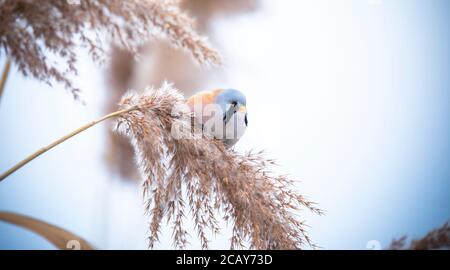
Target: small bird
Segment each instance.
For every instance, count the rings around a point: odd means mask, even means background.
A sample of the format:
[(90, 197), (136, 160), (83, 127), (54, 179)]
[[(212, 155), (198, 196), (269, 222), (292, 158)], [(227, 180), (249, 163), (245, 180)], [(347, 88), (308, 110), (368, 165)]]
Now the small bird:
[(246, 104), (246, 96), (241, 92), (234, 89), (215, 89), (217, 90), (199, 92), (188, 99), (187, 103), (194, 114), (195, 121), (201, 125), (203, 132), (215, 138), (220, 140), (229, 148), (235, 145), (238, 140), (242, 137), (248, 124)]

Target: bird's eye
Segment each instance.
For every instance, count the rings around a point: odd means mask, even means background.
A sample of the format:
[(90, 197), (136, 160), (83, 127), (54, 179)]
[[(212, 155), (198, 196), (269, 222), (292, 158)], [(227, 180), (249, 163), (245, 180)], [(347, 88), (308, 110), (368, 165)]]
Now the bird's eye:
[(232, 106), (235, 106), (233, 107), (237, 106), (237, 102), (236, 101), (233, 101), (231, 102)]

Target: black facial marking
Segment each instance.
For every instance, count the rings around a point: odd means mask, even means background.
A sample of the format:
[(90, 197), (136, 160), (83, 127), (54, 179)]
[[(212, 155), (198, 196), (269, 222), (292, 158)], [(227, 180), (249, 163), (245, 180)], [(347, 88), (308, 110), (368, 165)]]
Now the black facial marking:
[(244, 121), (246, 126), (248, 126), (248, 122), (247, 115), (246, 113), (245, 116)]

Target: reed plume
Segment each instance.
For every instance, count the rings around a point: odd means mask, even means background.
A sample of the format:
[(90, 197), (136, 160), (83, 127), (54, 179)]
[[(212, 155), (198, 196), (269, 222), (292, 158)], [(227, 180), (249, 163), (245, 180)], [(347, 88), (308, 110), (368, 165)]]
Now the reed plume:
[(450, 226), (449, 221), (440, 227), (431, 231), (424, 236), (420, 239), (413, 240), (409, 243), (407, 243), (407, 238), (408, 237), (404, 236), (398, 239), (394, 239), (391, 243), (388, 249), (393, 250), (434, 250), (443, 249), (447, 250), (450, 249)]
[(186, 248), (188, 233), (183, 225), (188, 210), (192, 216), (197, 234), (204, 249), (208, 248), (208, 232), (218, 233), (220, 231), (217, 214), (222, 213), (225, 220), (233, 224), (232, 236), (230, 245), (232, 249), (244, 247), (247, 240), (251, 249), (299, 249), (306, 245), (313, 245), (305, 230), (305, 224), (297, 218), (294, 212), (303, 207), (319, 214), (323, 212), (302, 196), (293, 191), (293, 181), (284, 176), (273, 175), (268, 169), (275, 161), (264, 158), (262, 152), (251, 152), (240, 154), (225, 147), (221, 142), (195, 132), (174, 136), (173, 127), (186, 127), (191, 130), (191, 114), (185, 110), (173, 110), (183, 105), (185, 101), (182, 95), (169, 84), (165, 83), (160, 89), (149, 88), (139, 93), (128, 92), (120, 102), (121, 109), (138, 108), (119, 115), (117, 123), (117, 130), (129, 137), (134, 147), (139, 168), (143, 178), (144, 196), (146, 200), (146, 210), (151, 215), (149, 245), (153, 247), (159, 236), (162, 221), (165, 217), (173, 226), (173, 245), (178, 248)]
[(79, 92), (68, 75), (78, 73), (76, 66), (77, 58), (76, 48), (80, 45), (88, 48), (91, 56), (95, 61), (102, 63), (106, 57), (104, 44), (106, 39), (136, 55), (139, 47), (155, 35), (164, 37), (174, 46), (189, 51), (198, 62), (205, 63), (220, 63), (220, 57), (205, 38), (197, 34), (193, 29), (193, 20), (178, 8), (179, 1), (163, 0), (89, 0), (71, 1), (49, 0), (32, 1), (26, 0), (1, 0), (0, 5), (0, 52), (5, 54), (14, 63), (24, 76), (30, 75), (39, 80), (50, 84), (54, 82), (61, 83), (72, 92), (75, 98), (79, 97)]

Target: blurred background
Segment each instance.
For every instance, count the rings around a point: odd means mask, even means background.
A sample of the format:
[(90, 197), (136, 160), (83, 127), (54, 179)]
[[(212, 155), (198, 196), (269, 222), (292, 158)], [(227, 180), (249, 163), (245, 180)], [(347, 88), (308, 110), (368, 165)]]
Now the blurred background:
[[(173, 49), (162, 41), (152, 42), (144, 48), (140, 61), (134, 63), (126, 53), (114, 47), (112, 61), (104, 66), (94, 65), (86, 52), (80, 49), (79, 76), (74, 79), (86, 104), (76, 103), (68, 92), (22, 76), (13, 65), (0, 105), (0, 171), (4, 171), (29, 154), (85, 123), (113, 110), (120, 97), (127, 88), (141, 89), (146, 85), (160, 85), (164, 79), (171, 81), (188, 96), (200, 90), (233, 87), (247, 94), (249, 128), (236, 146), (237, 151), (266, 149), (269, 156), (278, 160), (277, 173), (286, 173), (299, 181), (298, 190), (326, 211), (325, 217), (303, 212), (299, 214), (307, 222), (312, 240), (323, 249), (366, 249), (373, 239), (384, 248), (394, 238), (404, 235), (419, 237), (450, 219), (450, 32), (450, 2), (446, 0), (306, 0), (302, 1), (236, 0), (185, 0), (182, 8), (197, 19), (197, 30), (208, 37), (224, 56), (224, 66), (207, 68), (194, 63), (188, 53)], [(133, 165), (133, 154), (126, 140), (111, 134), (112, 123), (108, 122), (84, 132), (28, 164), (0, 184), (0, 209), (32, 216), (62, 227), (84, 238), (100, 249), (146, 249), (149, 218), (144, 214), (140, 182)], [(36, 234), (0, 221), (0, 249), (54, 249), (52, 245)], [(230, 228), (224, 228), (223, 233), (212, 239), (211, 248), (229, 249)], [(172, 249), (171, 230), (165, 227), (156, 249)], [(192, 249), (201, 247), (194, 234), (190, 240)], [(0, 60), (1, 66), (6, 60), (3, 54)]]

